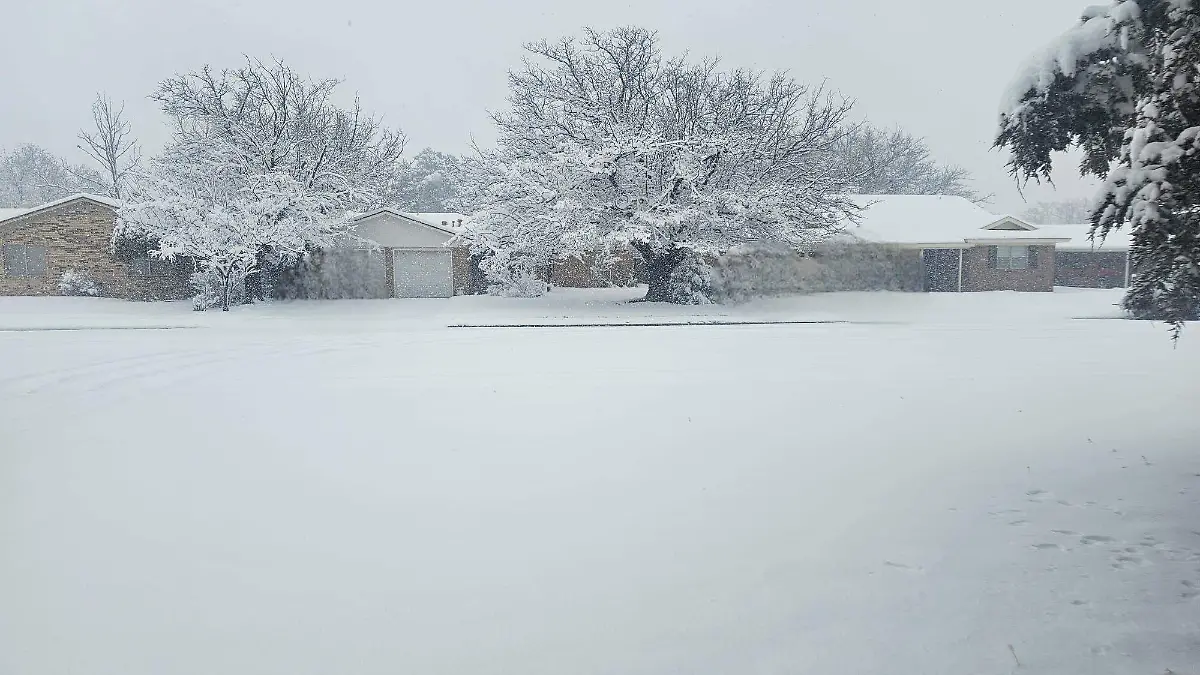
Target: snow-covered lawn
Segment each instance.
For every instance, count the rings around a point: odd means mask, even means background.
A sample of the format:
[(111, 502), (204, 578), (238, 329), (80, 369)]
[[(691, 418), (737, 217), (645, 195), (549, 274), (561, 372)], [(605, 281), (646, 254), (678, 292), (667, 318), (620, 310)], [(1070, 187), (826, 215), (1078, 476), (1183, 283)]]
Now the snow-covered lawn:
[[(1162, 325), (1113, 320), (1118, 291), (1065, 291), (1052, 294), (847, 294), (777, 299), (734, 307), (670, 307), (617, 304), (637, 291), (579, 291), (539, 299), (282, 303), (221, 313), (192, 313), (185, 304), (147, 305), (88, 299), (0, 299), (0, 673), (7, 675), (261, 675), (441, 673), (811, 673), (880, 675), (886, 673), (1192, 674), (1200, 660), (1200, 345), (1189, 330), (1175, 349)], [(446, 328), (457, 325), (714, 320), (808, 320), (846, 323), (682, 327)]]

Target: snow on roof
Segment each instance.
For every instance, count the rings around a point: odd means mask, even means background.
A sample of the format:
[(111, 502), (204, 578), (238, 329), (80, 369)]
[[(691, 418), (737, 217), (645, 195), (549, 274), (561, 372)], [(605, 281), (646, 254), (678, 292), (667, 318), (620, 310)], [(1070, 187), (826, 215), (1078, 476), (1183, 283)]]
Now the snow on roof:
[(1039, 226), (1042, 231), (1051, 232), (1056, 236), (1069, 239), (1068, 241), (1058, 244), (1056, 248), (1063, 251), (1072, 251), (1125, 252), (1129, 251), (1132, 239), (1132, 233), (1128, 226), (1111, 231), (1102, 241), (1098, 235), (1094, 241), (1089, 239), (1091, 224), (1079, 224), (1049, 225)]
[(1047, 235), (1037, 230), (987, 230), (986, 228), (1006, 218), (989, 212), (966, 198), (940, 195), (857, 195), (850, 198), (861, 209), (858, 225), (849, 224), (844, 231), (867, 242), (912, 246), (966, 248), (971, 240), (1044, 239)]
[(29, 208), (11, 208), (5, 207), (0, 209), (0, 221), (7, 220), (23, 214), (29, 211)]
[(115, 209), (122, 205), (119, 201), (108, 197), (87, 193), (77, 193), (33, 207), (19, 208), (0, 208), (0, 223), (20, 216), (27, 215), (49, 209), (81, 199), (86, 199)]
[(427, 224), (442, 227), (448, 227), (454, 229), (458, 228), (458, 221), (468, 221), (470, 217), (462, 214), (450, 212), (443, 212), (441, 213), (405, 213), (404, 215)]
[[(405, 212), (389, 207), (381, 207), (365, 213), (354, 213), (348, 214), (351, 221), (363, 221), (382, 214), (386, 214), (449, 234), (457, 234), (456, 226), (442, 225), (442, 219), (423, 218), (419, 216), (432, 214), (417, 214)], [(439, 215), (451, 215), (449, 214), (435, 214)], [(458, 216), (464, 219), (464, 216)]]

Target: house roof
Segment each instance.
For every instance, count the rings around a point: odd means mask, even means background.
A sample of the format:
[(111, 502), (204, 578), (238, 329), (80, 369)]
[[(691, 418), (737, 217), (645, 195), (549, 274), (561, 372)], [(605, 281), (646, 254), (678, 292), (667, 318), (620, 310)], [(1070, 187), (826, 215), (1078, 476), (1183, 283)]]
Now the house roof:
[(1132, 233), (1129, 227), (1123, 227), (1117, 230), (1113, 230), (1102, 240), (1098, 236), (1094, 241), (1088, 238), (1091, 231), (1091, 224), (1048, 225), (1040, 226), (1040, 230), (1054, 233), (1055, 235), (1068, 238), (1066, 242), (1057, 245), (1058, 250), (1067, 251), (1128, 252), (1131, 246)]
[(354, 216), (352, 220), (356, 222), (360, 222), (383, 214), (387, 214), (416, 224), (432, 228), (450, 234), (457, 234), (456, 231), (448, 226), (441, 225), (439, 221), (431, 222), (418, 216), (430, 214), (416, 214), (404, 212), (398, 210), (390, 207), (381, 207), (365, 213)]
[(945, 195), (855, 195), (850, 198), (861, 210), (858, 224), (848, 224), (844, 232), (864, 241), (916, 248), (965, 248), (978, 244), (1016, 242), (1031, 244), (1053, 244), (1067, 240), (1058, 233), (1048, 233), (1015, 217), (994, 214), (965, 198)]
[(115, 209), (120, 207), (121, 203), (117, 200), (108, 197), (87, 193), (77, 193), (33, 207), (25, 208), (6, 208), (0, 209), (0, 223), (22, 217), (31, 215), (82, 199)]
[(31, 209), (27, 207), (20, 208), (6, 207), (2, 207), (0, 210), (0, 221), (4, 221), (25, 213)]
[(441, 212), (439, 213), (405, 213), (409, 217), (421, 221), (427, 224), (441, 227), (444, 226), (456, 230), (458, 221), (468, 221), (470, 217), (459, 213), (447, 212)]

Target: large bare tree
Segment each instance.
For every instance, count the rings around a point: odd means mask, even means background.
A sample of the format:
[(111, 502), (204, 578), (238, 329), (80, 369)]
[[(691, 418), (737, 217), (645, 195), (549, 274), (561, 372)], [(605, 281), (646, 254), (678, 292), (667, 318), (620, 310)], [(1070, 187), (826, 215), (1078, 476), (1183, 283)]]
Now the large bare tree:
[(587, 29), (581, 37), (532, 43), (524, 67), (509, 74), (509, 110), (494, 114), (499, 144), (467, 162), (471, 178), (465, 198), (481, 210), (466, 237), (495, 264), (538, 266), (566, 255), (582, 255), (599, 247), (629, 245), (644, 258), (650, 301), (673, 301), (672, 275), (692, 254), (716, 254), (740, 244), (769, 239), (802, 248), (816, 242), (853, 215), (854, 206), (841, 196), (847, 187), (832, 150), (847, 131), (843, 121), (852, 104), (822, 88), (800, 84), (786, 74), (722, 68), (714, 58), (696, 61), (663, 55), (655, 32), (630, 26), (604, 32)]
[(124, 119), (124, 105), (117, 106), (112, 100), (102, 93), (98, 93), (92, 105), (93, 130), (80, 130), (78, 147), (99, 166), (109, 196), (121, 199), (131, 175), (140, 166), (141, 152), (136, 140), (132, 137), (130, 124)]

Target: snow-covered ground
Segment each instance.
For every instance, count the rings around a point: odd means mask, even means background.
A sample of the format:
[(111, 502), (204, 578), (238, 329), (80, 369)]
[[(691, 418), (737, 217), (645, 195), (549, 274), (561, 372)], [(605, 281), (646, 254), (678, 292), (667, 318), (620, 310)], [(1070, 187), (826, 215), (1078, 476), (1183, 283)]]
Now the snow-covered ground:
[[(102, 300), (0, 298), (0, 674), (9, 675), (564, 673), (998, 673), (1187, 675), (1200, 663), (1200, 416), (1200, 344), (1188, 331), (1176, 348), (1162, 325), (1111, 319), (1119, 291), (1064, 291), (1051, 294), (841, 294), (768, 300), (741, 306), (689, 308), (617, 303), (636, 291), (579, 291), (534, 299), (280, 303), (223, 313), (192, 313), (185, 304), (133, 304)], [(839, 321), (844, 323), (679, 327), (447, 328), (459, 324), (715, 321)]]

